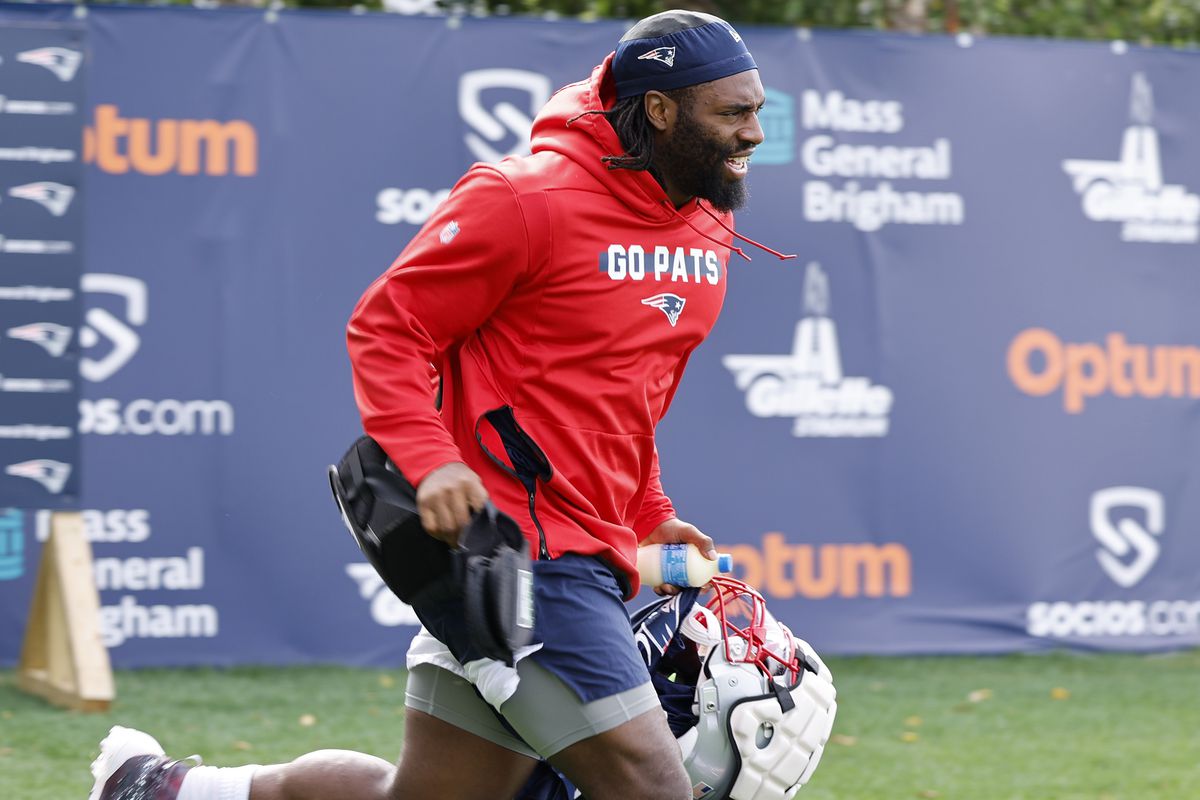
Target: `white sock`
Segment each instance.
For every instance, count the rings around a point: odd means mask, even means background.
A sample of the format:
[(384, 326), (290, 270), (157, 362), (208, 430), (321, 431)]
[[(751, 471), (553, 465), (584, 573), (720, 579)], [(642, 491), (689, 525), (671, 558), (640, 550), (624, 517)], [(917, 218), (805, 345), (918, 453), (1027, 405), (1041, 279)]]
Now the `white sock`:
[(261, 765), (247, 765), (242, 767), (224, 768), (208, 766), (193, 767), (186, 773), (176, 800), (249, 800), (251, 783), (253, 774)]

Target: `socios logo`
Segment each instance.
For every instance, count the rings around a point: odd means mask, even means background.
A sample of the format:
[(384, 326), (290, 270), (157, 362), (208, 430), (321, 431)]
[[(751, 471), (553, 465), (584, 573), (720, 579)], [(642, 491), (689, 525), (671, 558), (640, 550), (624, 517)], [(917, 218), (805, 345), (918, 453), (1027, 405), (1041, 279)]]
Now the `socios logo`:
[(93, 124), (84, 129), (84, 162), (95, 164), (101, 171), (112, 174), (137, 173), (154, 176), (165, 174), (223, 176), (254, 176), (258, 170), (258, 139), (255, 127), (245, 120), (211, 120), (124, 118), (115, 104), (100, 104), (95, 107)]
[(345, 566), (346, 574), (357, 584), (361, 598), (369, 602), (372, 619), (381, 626), (393, 627), (402, 625), (417, 626), (421, 624), (412, 608), (399, 599), (386, 585), (383, 580), (369, 563), (352, 563)]
[(88, 309), (85, 315), (86, 324), (80, 329), (79, 340), (86, 353), (81, 359), (80, 370), (83, 377), (91, 382), (101, 382), (111, 377), (130, 361), (140, 347), (141, 339), (135, 328), (145, 325), (148, 314), (148, 292), (145, 282), (129, 276), (99, 273), (89, 273), (82, 276), (81, 286), (92, 302), (97, 302), (100, 295), (109, 295), (117, 299), (117, 314), (98, 304)]
[(17, 509), (0, 509), (0, 580), (14, 580), (23, 576), (25, 568), (24, 529), (23, 512)]
[(394, 187), (387, 187), (377, 193), (375, 218), (379, 223), (390, 225), (404, 223), (418, 226), (423, 224), (431, 217), (438, 207), (450, 194), (450, 189), (431, 191), (419, 188), (405, 189)]
[(829, 316), (830, 298), (828, 277), (815, 262), (808, 265), (805, 280), (804, 316), (796, 325), (792, 354), (726, 355), (722, 362), (733, 374), (737, 388), (745, 393), (747, 410), (756, 417), (793, 417), (792, 433), (798, 437), (878, 437), (887, 435), (894, 394), (888, 387), (876, 384), (866, 377), (851, 377), (844, 374), (836, 326)]
[[(148, 293), (145, 281), (127, 276), (111, 274), (90, 273), (83, 276), (81, 285), (91, 304), (79, 333), (79, 343), (84, 352), (79, 365), (82, 376), (91, 382), (103, 382), (112, 377), (130, 362), (142, 345), (138, 330), (148, 320)], [(79, 432), (83, 434), (110, 435), (231, 435), (234, 430), (234, 408), (226, 400), (131, 399), (106, 398), (81, 398)]]
[(795, 597), (821, 599), (833, 597), (854, 598), (908, 597), (912, 591), (912, 561), (910, 551), (901, 543), (831, 543), (823, 544), (791, 543), (780, 531), (763, 534), (760, 546), (740, 544), (729, 547), (738, 577), (772, 598), (787, 599)]
[[(1026, 609), (1026, 629), (1030, 636), (1065, 640), (1120, 637), (1193, 638), (1200, 634), (1200, 602), (1194, 596), (1182, 599), (1154, 598), (1167, 584), (1163, 581), (1151, 581), (1140, 588), (1140, 595), (1118, 599), (1075, 598), (1034, 602)], [(1165, 530), (1165, 499), (1159, 491), (1143, 487), (1115, 486), (1096, 491), (1091, 497), (1089, 507), (1089, 525), (1093, 536), (1100, 546), (1095, 552), (1097, 564), (1120, 589), (1133, 589), (1150, 576), (1161, 555), (1160, 540)]]
[(1200, 398), (1200, 347), (1189, 345), (1159, 345), (1131, 344), (1122, 332), (1109, 333), (1102, 342), (1065, 343), (1052, 331), (1040, 327), (1021, 331), (1009, 345), (1006, 361), (1009, 377), (1018, 390), (1032, 396), (1047, 396), (1061, 391), (1064, 411), (1071, 414), (1082, 414), (1089, 399), (1107, 395), (1119, 398)]
[(1102, 568), (1115, 583), (1124, 588), (1130, 588), (1140, 582), (1155, 564), (1161, 551), (1157, 538), (1164, 532), (1165, 518), (1165, 505), (1163, 495), (1152, 489), (1129, 486), (1117, 486), (1100, 490), (1093, 494), (1090, 504), (1090, 524), (1093, 535), (1102, 546), (1095, 554)]
[(796, 142), (795, 100), (788, 94), (772, 88), (765, 88), (766, 103), (759, 115), (759, 120), (764, 136), (764, 142), (755, 148), (752, 160), (755, 165), (781, 165), (791, 163), (795, 159)]
[(534, 117), (550, 98), (552, 87), (550, 79), (542, 74), (525, 70), (496, 68), (468, 71), (460, 77), (458, 89), (458, 105), (460, 116), (470, 129), (463, 137), (469, 149), (478, 160), (495, 163), (508, 156), (528, 154)]
[(1153, 128), (1154, 105), (1152, 87), (1143, 73), (1133, 75), (1130, 104), (1130, 125), (1124, 130), (1119, 161), (1068, 159), (1062, 162), (1063, 168), (1072, 179), (1073, 188), (1081, 197), (1082, 209), (1087, 218), (1095, 222), (1122, 222), (1121, 239), (1132, 242), (1193, 243), (1200, 240), (1200, 197), (1180, 185), (1164, 184), (1157, 131)]

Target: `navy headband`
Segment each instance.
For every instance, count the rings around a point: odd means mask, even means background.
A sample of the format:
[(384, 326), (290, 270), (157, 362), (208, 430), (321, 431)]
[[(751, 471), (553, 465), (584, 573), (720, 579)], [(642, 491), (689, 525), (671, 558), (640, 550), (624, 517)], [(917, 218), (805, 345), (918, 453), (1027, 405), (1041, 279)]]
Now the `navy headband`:
[(712, 81), (757, 68), (756, 64), (738, 33), (724, 21), (714, 21), (701, 26), (680, 30), (663, 36), (628, 40), (618, 44), (613, 65), (618, 100), (642, 94), (651, 90), (666, 91)]

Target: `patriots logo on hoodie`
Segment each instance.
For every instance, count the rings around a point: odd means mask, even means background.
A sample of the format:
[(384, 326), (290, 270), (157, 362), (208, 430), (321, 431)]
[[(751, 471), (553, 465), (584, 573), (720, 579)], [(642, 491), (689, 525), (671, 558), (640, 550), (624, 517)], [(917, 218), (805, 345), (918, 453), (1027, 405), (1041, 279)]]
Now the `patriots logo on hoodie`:
[(40, 181), (10, 188), (8, 194), (13, 197), (27, 200), (39, 203), (55, 216), (62, 216), (67, 210), (74, 196), (75, 191), (73, 187), (51, 181)]
[(686, 301), (680, 296), (670, 293), (662, 293), (643, 299), (641, 303), (661, 310), (666, 316), (671, 326), (675, 327)]
[(44, 67), (50, 71), (63, 82), (68, 82), (72, 80), (82, 59), (82, 54), (77, 51), (60, 47), (44, 47), (19, 53), (16, 58), (20, 62)]
[(58, 494), (62, 492), (71, 471), (71, 465), (61, 462), (48, 459), (37, 459), (8, 465), (5, 469), (6, 474), (16, 477), (22, 477), (37, 481), (51, 494)]
[(668, 67), (673, 67), (676, 51), (675, 46), (659, 47), (638, 56), (636, 60), (655, 60), (665, 64)]

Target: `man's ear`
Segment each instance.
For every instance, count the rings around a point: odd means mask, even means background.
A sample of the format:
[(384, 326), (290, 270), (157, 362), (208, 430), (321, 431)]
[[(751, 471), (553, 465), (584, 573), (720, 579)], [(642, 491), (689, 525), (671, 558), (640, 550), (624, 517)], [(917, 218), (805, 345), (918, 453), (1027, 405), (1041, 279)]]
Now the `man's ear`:
[(645, 113), (651, 125), (659, 132), (667, 132), (673, 128), (678, 111), (678, 104), (664, 93), (654, 90), (645, 92), (643, 104)]

